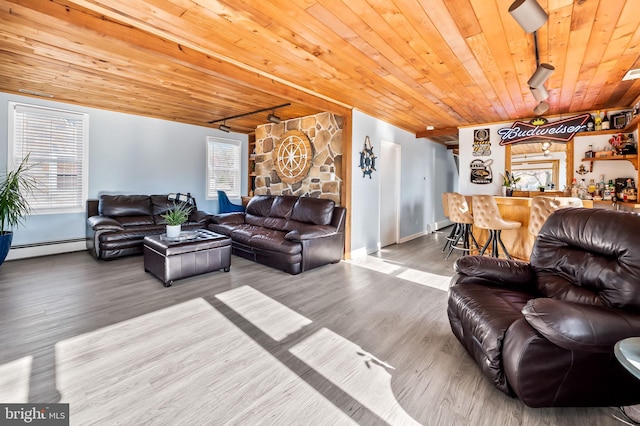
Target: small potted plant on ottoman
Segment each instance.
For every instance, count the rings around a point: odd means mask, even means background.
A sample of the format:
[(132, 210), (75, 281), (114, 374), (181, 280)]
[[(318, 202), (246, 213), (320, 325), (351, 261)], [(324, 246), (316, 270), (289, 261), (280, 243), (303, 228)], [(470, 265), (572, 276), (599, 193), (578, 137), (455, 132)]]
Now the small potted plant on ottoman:
[(172, 209), (161, 215), (165, 219), (167, 223), (166, 230), (166, 236), (169, 238), (176, 238), (180, 236), (181, 230), (181, 225), (187, 221), (192, 209), (193, 208), (186, 203), (180, 203), (178, 204), (174, 203)]

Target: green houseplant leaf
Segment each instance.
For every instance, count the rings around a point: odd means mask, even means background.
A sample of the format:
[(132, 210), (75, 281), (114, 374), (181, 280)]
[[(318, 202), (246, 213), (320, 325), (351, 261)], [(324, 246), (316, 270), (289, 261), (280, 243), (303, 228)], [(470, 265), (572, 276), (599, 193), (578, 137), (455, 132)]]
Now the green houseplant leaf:
[(10, 229), (22, 223), (22, 219), (32, 212), (28, 202), (28, 195), (35, 191), (36, 187), (36, 181), (34, 177), (29, 175), (28, 172), (34, 165), (28, 164), (29, 154), (26, 155), (16, 169), (6, 173), (5, 177), (0, 184), (0, 233), (5, 234), (10, 232)]
[(165, 213), (161, 215), (166, 221), (168, 225), (172, 226), (184, 224), (187, 221), (192, 209), (193, 208), (186, 203), (178, 203), (180, 204), (173, 203), (173, 208)]

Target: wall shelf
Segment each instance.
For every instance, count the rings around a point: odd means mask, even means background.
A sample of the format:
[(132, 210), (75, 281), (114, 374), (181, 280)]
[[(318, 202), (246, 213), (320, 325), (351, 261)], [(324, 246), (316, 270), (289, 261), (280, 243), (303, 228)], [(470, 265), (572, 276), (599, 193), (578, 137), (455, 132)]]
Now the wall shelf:
[(638, 170), (638, 154), (629, 154), (627, 155), (623, 155), (609, 156), (589, 158), (583, 158), (582, 161), (591, 163), (590, 164), (589, 172), (593, 172), (593, 162), (598, 161), (612, 161), (625, 160), (631, 162), (635, 169)]

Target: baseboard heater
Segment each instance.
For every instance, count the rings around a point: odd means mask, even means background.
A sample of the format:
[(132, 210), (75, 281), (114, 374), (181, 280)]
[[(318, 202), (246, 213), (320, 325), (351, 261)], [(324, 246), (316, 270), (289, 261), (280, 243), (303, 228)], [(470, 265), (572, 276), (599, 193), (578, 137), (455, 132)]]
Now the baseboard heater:
[(56, 254), (86, 250), (86, 238), (77, 238), (73, 239), (70, 239), (33, 243), (28, 244), (12, 245), (6, 260), (12, 260)]

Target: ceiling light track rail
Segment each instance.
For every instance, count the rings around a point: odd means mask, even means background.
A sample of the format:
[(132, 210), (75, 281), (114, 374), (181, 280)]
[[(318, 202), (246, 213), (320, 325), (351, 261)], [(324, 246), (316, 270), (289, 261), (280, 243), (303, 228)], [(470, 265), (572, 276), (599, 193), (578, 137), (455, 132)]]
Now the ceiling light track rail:
[(272, 112), (277, 109), (289, 106), (292, 104), (290, 103), (287, 103), (279, 105), (273, 107), (265, 108), (246, 113), (236, 115), (214, 120), (208, 122), (209, 124), (213, 124), (221, 122), (225, 123), (226, 121), (252, 115), (263, 112), (271, 111)]

